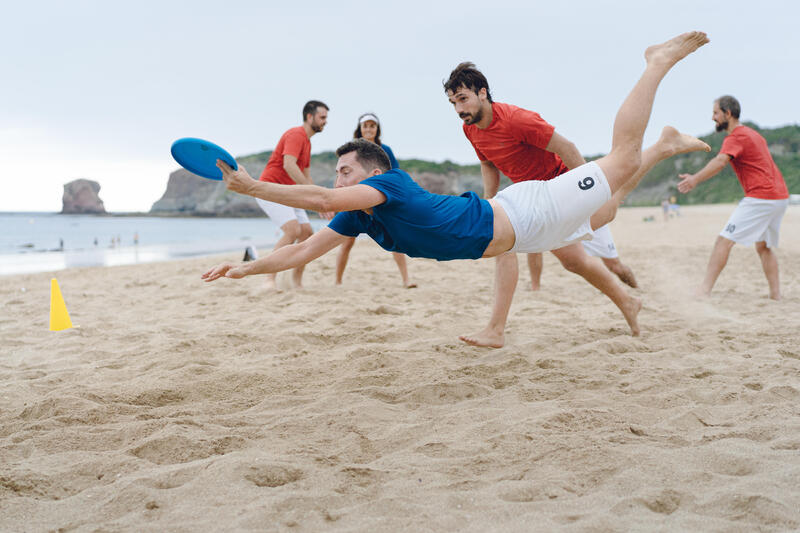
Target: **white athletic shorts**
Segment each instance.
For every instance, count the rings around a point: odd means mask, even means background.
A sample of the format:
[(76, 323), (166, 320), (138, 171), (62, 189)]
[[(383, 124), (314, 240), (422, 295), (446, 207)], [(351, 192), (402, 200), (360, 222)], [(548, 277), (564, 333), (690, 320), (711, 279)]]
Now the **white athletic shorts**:
[(592, 256), (611, 259), (619, 257), (618, 255), (610, 229), (607, 224), (593, 231), (594, 235), (592, 240), (586, 240), (582, 241), (582, 245), (587, 253)]
[(515, 244), (510, 251), (521, 253), (543, 252), (560, 248), (581, 240), (591, 239), (593, 234), (589, 219), (612, 196), (605, 174), (595, 162), (590, 162), (547, 181), (525, 181), (513, 184), (498, 193), (495, 198), (508, 216), (515, 232)]
[(277, 226), (282, 228), (287, 222), (294, 220), (301, 224), (311, 224), (305, 210), (291, 207), (257, 198), (255, 199), (262, 209)]
[(740, 244), (749, 245), (758, 242), (765, 241), (768, 248), (778, 247), (780, 225), (788, 204), (788, 199), (775, 200), (759, 199), (745, 196), (739, 203), (721, 232), (721, 236)]

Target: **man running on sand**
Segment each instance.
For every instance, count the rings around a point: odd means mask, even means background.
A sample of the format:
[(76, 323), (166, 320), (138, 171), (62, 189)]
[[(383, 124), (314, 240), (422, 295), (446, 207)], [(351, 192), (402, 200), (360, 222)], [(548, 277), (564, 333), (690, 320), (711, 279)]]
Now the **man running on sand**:
[[(443, 85), (449, 101), (458, 115), (463, 120), (462, 129), (478, 156), (484, 187), (484, 199), (494, 198), (498, 191), (501, 172), (515, 183), (531, 180), (548, 180), (586, 163), (576, 145), (560, 134), (536, 112), (505, 103), (493, 101), (487, 79), (472, 62), (461, 62), (451, 73)], [(503, 346), (506, 323), (517, 284), (519, 271), (516, 254), (497, 256), (495, 272), (494, 301), (488, 324), (478, 332), (458, 337), (467, 344), (498, 348)], [(552, 251), (565, 269), (579, 275), (609, 298), (625, 315), (625, 308), (631, 306), (633, 299), (600, 262), (590, 257), (578, 242)], [(539, 289), (543, 261), (541, 253), (530, 253), (527, 257), (533, 291)]]
[[(549, 251), (591, 237), (593, 228), (598, 228), (611, 221), (624, 197), (638, 184), (638, 180), (658, 162), (675, 154), (710, 149), (704, 142), (666, 126), (659, 140), (643, 152), (642, 141), (658, 85), (669, 70), (680, 60), (708, 42), (705, 32), (689, 32), (645, 50), (646, 69), (620, 108), (615, 119), (610, 153), (601, 159), (576, 168), (549, 181), (527, 181), (509, 186), (491, 200), (480, 199), (473, 191), (460, 196), (436, 195), (423, 190), (401, 169), (392, 170), (385, 152), (373, 143), (361, 140), (352, 141), (338, 148), (337, 181), (335, 190), (309, 185), (288, 186), (254, 181), (242, 167), (235, 172), (221, 160), (217, 163), (230, 190), (304, 209), (339, 212), (330, 224), (305, 241), (284, 247), (263, 258), (247, 263), (223, 262), (200, 276), (208, 283), (221, 277), (240, 278), (248, 275), (278, 272), (306, 264), (341, 244), (347, 238), (365, 232), (386, 250), (442, 260), (494, 257), (510, 251), (524, 253)], [(642, 302), (633, 299), (623, 311), (634, 335), (639, 335), (637, 318)]]

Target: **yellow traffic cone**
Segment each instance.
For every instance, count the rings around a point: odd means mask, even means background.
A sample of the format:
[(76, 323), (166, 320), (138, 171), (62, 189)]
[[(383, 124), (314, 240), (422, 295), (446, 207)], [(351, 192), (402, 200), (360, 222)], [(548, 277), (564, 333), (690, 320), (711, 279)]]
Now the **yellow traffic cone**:
[(57, 281), (54, 277), (51, 281), (50, 323), (49, 331), (59, 331), (72, 328), (73, 326)]

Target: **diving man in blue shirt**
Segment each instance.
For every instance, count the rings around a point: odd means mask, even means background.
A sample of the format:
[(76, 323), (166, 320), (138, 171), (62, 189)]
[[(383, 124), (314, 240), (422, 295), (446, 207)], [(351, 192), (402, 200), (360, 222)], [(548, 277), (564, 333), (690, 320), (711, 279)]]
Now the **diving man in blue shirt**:
[[(344, 144), (337, 151), (338, 156), (336, 188), (330, 189), (313, 185), (287, 186), (253, 180), (242, 166), (235, 172), (223, 161), (217, 161), (229, 190), (290, 206), (322, 212), (339, 212), (329, 224), (304, 242), (283, 247), (256, 261), (245, 263), (225, 262), (205, 272), (201, 278), (208, 282), (224, 277), (239, 278), (249, 275), (278, 272), (306, 264), (360, 233), (366, 233), (386, 250), (441, 260), (493, 257), (506, 252), (543, 252), (593, 237), (592, 231), (610, 222), (624, 198), (655, 164), (675, 154), (710, 149), (704, 142), (669, 127), (665, 127), (657, 143), (643, 151), (642, 141), (658, 86), (665, 75), (676, 63), (708, 42), (705, 32), (689, 32), (645, 50), (646, 69), (620, 108), (615, 119), (611, 151), (605, 157), (578, 167), (549, 181), (525, 181), (511, 185), (489, 200), (481, 199), (471, 191), (461, 196), (437, 195), (424, 190), (400, 169), (390, 170), (389, 158), (378, 145), (359, 139)], [(639, 333), (636, 318), (641, 306), (625, 314), (635, 336)]]

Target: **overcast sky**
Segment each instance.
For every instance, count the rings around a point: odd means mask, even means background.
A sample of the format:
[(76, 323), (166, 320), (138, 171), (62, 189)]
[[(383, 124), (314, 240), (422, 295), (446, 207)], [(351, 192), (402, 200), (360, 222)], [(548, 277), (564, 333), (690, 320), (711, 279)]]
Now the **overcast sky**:
[(301, 123), (301, 107), (308, 99), (320, 99), (330, 106), (328, 127), (312, 138), (312, 153), (333, 150), (351, 136), (359, 114), (373, 110), (381, 119), (384, 139), (398, 157), (474, 163), (477, 159), (461, 130), (461, 122), (443, 95), (442, 82), (457, 63), (471, 59), (487, 76), (495, 100), (536, 110), (587, 155), (608, 151), (615, 111), (643, 69), (644, 47), (696, 28), (708, 32), (712, 42), (678, 66), (661, 86), (645, 141), (652, 142), (666, 123), (695, 135), (710, 133), (712, 99), (729, 92), (741, 99), (742, 118), (769, 127), (800, 123), (799, 2), (760, 0), (649, 0), (532, 2), (478, 1), (331, 2), (199, 1), (2, 1), (3, 29), (0, 33), (0, 211), (59, 211), (64, 183), (83, 176), (101, 183), (100, 195), (109, 211), (147, 211), (164, 192), (169, 173), (178, 167), (168, 152), (173, 140), (186, 136), (207, 138), (227, 148), (235, 156), (271, 149), (285, 130)]

